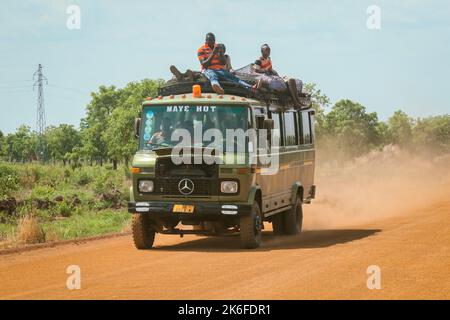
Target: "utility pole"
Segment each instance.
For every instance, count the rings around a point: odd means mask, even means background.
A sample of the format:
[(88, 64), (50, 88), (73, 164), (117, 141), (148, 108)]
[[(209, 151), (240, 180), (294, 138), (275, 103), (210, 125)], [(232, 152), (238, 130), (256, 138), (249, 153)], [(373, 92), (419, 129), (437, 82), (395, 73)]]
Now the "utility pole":
[(33, 75), (33, 80), (35, 80), (33, 87), (33, 91), (36, 86), (38, 87), (37, 106), (37, 117), (36, 130), (38, 134), (38, 141), (36, 153), (39, 160), (44, 161), (46, 160), (46, 148), (43, 134), (46, 126), (45, 119), (44, 95), (43, 88), (44, 80), (48, 84), (47, 78), (43, 75), (42, 70), (42, 64), (38, 64), (38, 69)]

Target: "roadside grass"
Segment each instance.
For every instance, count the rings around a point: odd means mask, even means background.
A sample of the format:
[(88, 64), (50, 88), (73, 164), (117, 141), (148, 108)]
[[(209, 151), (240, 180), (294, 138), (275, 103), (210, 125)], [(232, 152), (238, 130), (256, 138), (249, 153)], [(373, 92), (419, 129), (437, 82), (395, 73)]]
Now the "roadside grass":
[(114, 170), (109, 166), (84, 166), (80, 168), (72, 168), (68, 166), (32, 163), (22, 164), (15, 164), (0, 162), (0, 181), (4, 183), (0, 189), (0, 248), (42, 242), (47, 242), (82, 238), (120, 232), (129, 229), (131, 217), (126, 209), (130, 182), (126, 173), (128, 169), (124, 167)]
[(121, 233), (131, 220), (131, 215), (125, 210), (123, 211), (112, 211), (92, 212), (74, 216), (56, 221), (48, 222), (42, 224), (44, 232), (56, 237), (54, 240), (68, 240), (101, 235), (111, 233)]

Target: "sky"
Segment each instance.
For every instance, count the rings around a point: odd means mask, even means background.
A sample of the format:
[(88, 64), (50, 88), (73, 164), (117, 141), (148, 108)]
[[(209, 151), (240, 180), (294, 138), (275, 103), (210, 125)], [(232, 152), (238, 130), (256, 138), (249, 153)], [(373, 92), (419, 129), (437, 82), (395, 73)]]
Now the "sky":
[[(207, 32), (215, 33), (218, 42), (226, 44), (234, 68), (247, 65), (259, 57), (261, 44), (267, 43), (271, 46), (274, 68), (281, 74), (299, 78), (306, 82), (314, 82), (334, 103), (342, 99), (351, 99), (364, 105), (369, 112), (376, 112), (381, 120), (386, 120), (396, 110), (400, 109), (415, 117), (450, 113), (450, 103), (447, 95), (450, 87), (450, 0), (298, 0), (256, 1), (234, 0), (183, 1), (95, 0), (2, 0), (0, 17), (0, 130), (6, 133), (12, 132), (23, 123), (36, 129), (37, 89), (33, 90), (32, 76), (40, 63), (49, 83), (43, 87), (47, 125), (72, 124), (78, 127), (90, 98), (90, 93), (102, 85), (125, 86), (128, 82), (146, 79), (170, 79), (169, 65), (176, 64), (182, 71), (186, 68), (199, 69), (196, 53)], [(80, 11), (80, 29), (67, 28), (67, 21), (72, 15), (67, 10), (70, 5), (77, 5)], [(379, 29), (368, 28), (367, 23), (378, 17), (367, 8), (374, 5), (379, 9)]]

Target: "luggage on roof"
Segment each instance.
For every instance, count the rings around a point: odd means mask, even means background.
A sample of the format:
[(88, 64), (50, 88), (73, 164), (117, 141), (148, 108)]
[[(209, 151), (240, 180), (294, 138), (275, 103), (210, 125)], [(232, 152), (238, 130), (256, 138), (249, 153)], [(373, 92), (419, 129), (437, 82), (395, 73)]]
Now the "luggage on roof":
[[(225, 90), (225, 94), (229, 94), (259, 100), (265, 103), (274, 103), (283, 106), (291, 106), (294, 104), (289, 91), (283, 92), (277, 92), (266, 88), (262, 88), (255, 94), (234, 83), (221, 81), (221, 87)], [(197, 84), (201, 86), (202, 92), (207, 93), (215, 93), (208, 79), (200, 72), (193, 72), (194, 76), (194, 80), (182, 80), (180, 81), (174, 78), (166, 82), (166, 84), (158, 88), (158, 94), (162, 96), (190, 93), (192, 92), (192, 86)], [(235, 75), (241, 79), (252, 85), (256, 83), (258, 75), (251, 72), (251, 64), (235, 71)], [(300, 110), (311, 107), (311, 98), (309, 94), (303, 92), (299, 94), (301, 102)]]

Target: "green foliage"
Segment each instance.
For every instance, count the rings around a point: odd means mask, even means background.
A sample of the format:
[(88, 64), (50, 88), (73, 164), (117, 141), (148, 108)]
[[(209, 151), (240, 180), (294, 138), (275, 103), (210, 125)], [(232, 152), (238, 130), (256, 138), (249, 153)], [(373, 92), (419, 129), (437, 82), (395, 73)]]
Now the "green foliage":
[(115, 189), (121, 189), (122, 183), (122, 179), (120, 175), (116, 174), (111, 174), (105, 171), (100, 173), (96, 176), (93, 189), (97, 194), (100, 194), (108, 192)]
[(70, 158), (73, 150), (80, 145), (81, 141), (80, 133), (72, 125), (62, 124), (57, 127), (51, 126), (47, 128), (45, 132), (45, 136), (47, 143), (47, 150), (50, 157), (54, 160), (62, 160), (65, 164)]
[(59, 202), (56, 206), (56, 210), (55, 210), (57, 215), (63, 217), (70, 217), (73, 211), (72, 207), (66, 202), (68, 201), (61, 201), (63, 202)]
[(80, 186), (84, 186), (92, 182), (93, 181), (93, 177), (92, 176), (88, 171), (84, 170), (76, 170), (72, 175), (72, 179), (75, 183), (76, 185)]
[(6, 144), (6, 138), (1, 130), (0, 131), (0, 158), (4, 157), (5, 156), (7, 151)]
[(413, 140), (416, 149), (442, 154), (450, 152), (450, 115), (444, 115), (440, 116), (435, 116), (422, 119), (419, 119), (413, 130)]
[(147, 80), (139, 82), (132, 82), (122, 89), (118, 89), (114, 86), (107, 87), (103, 86), (99, 87), (99, 92), (92, 93), (92, 99), (87, 108), (87, 113), (81, 124), (81, 133), (82, 147), (78, 153), (88, 159), (96, 159), (101, 165), (108, 158), (112, 160), (116, 163), (120, 160), (128, 161), (136, 148), (136, 142), (133, 135), (133, 124), (134, 118), (138, 116), (141, 103), (145, 97), (152, 96), (156, 96), (158, 87), (163, 84), (163, 80)]
[(19, 189), (19, 177), (16, 171), (10, 166), (0, 164), (0, 200), (8, 197), (11, 196), (12, 192), (13, 192)]
[(30, 161), (37, 158), (35, 152), (37, 145), (37, 138), (36, 133), (32, 132), (28, 126), (22, 125), (17, 129), (15, 133), (8, 134), (4, 140), (4, 145), (3, 149), (10, 161), (13, 161), (21, 162)]
[(325, 118), (325, 110), (329, 107), (330, 103), (330, 99), (318, 89), (316, 83), (309, 83), (305, 85), (303, 91), (311, 95), (312, 103), (312, 107), (315, 111), (315, 122), (316, 122), (315, 126), (316, 136), (320, 137), (324, 134)]
[(341, 100), (335, 104), (330, 112), (325, 116), (324, 121), (322, 136), (318, 138), (325, 142), (332, 151), (337, 156), (341, 158), (352, 158), (360, 155), (366, 152), (376, 145), (380, 143), (381, 139), (379, 132), (377, 113), (367, 113), (365, 107), (358, 103), (348, 100)]
[(58, 239), (64, 240), (67, 239), (73, 239), (99, 235), (116, 232), (121, 232), (129, 222), (131, 217), (126, 211), (116, 212), (106, 211), (102, 211), (97, 213), (87, 213), (82, 215), (74, 214), (67, 219), (44, 223), (43, 227), (46, 233), (56, 233)]
[(388, 119), (388, 136), (391, 143), (398, 145), (402, 147), (409, 147), (411, 143), (412, 139), (412, 135), (413, 121), (408, 115), (400, 110), (399, 110), (394, 113), (394, 115)]
[(55, 194), (55, 190), (53, 187), (45, 185), (40, 185), (35, 187), (34, 187), (32, 191), (31, 192), (31, 198), (36, 199), (51, 199)]

